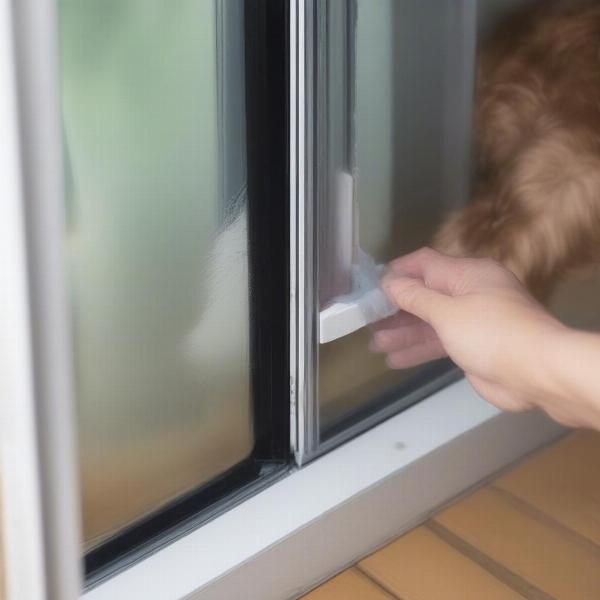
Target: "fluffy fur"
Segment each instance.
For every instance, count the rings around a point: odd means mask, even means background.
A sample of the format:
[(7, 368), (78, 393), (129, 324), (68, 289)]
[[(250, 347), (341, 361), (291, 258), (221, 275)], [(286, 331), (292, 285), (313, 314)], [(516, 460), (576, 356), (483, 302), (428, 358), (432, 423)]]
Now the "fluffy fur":
[(474, 202), (448, 219), (437, 233), (433, 245), (445, 253), (458, 256), (488, 256), (505, 263), (539, 298), (545, 298), (562, 276), (571, 270), (600, 261), (600, 0), (543, 0), (503, 21), (483, 46), (478, 66), (475, 115), (475, 139), (477, 159)]

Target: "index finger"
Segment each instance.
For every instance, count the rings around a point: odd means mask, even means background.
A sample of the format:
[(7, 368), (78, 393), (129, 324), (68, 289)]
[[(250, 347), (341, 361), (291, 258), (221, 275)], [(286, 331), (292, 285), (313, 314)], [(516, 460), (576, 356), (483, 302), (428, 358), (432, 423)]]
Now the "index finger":
[(421, 322), (419, 318), (412, 314), (404, 311), (400, 311), (395, 314), (373, 323), (369, 326), (372, 331), (377, 331), (387, 329), (392, 329), (411, 326)]
[(388, 265), (389, 272), (398, 275), (421, 279), (427, 287), (448, 294), (453, 295), (453, 283), (457, 280), (458, 272), (460, 268), (460, 260), (446, 256), (428, 247), (425, 247), (411, 253), (391, 261)]

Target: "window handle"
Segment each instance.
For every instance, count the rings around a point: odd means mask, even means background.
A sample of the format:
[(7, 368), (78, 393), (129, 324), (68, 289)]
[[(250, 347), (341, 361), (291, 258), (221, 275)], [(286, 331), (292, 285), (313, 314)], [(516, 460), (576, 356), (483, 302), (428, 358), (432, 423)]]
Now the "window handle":
[(323, 344), (350, 334), (369, 324), (395, 314), (398, 310), (389, 302), (379, 285), (384, 265), (377, 265), (372, 257), (361, 249), (358, 244), (358, 212), (355, 207), (354, 194), (354, 179), (348, 172), (338, 172), (333, 197), (335, 208), (334, 212), (337, 222), (334, 250), (336, 254), (336, 268), (340, 274), (348, 274), (351, 285), (351, 292), (333, 298), (319, 313), (319, 341)]

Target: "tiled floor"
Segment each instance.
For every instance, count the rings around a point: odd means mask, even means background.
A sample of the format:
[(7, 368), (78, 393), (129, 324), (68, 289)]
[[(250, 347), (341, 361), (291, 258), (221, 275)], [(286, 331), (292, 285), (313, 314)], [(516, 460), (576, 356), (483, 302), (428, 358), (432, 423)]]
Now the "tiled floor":
[(600, 433), (579, 432), (570, 435), (494, 481), (441, 512), (428, 522), (405, 535), (305, 596), (303, 600), (378, 600), (382, 599), (419, 600), (507, 600), (523, 598), (531, 600), (600, 600)]

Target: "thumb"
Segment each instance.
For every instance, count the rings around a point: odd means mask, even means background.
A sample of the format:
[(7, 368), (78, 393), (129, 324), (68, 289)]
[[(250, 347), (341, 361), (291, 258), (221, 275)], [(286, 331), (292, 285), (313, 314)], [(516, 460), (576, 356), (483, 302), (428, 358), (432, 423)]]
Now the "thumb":
[(446, 296), (439, 292), (426, 287), (423, 281), (419, 279), (409, 277), (393, 275), (387, 275), (382, 281), (382, 288), (392, 303), (400, 309), (410, 313), (416, 316), (431, 325), (439, 319), (440, 313), (445, 307), (450, 299)]

